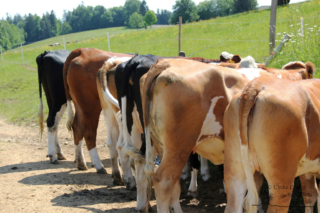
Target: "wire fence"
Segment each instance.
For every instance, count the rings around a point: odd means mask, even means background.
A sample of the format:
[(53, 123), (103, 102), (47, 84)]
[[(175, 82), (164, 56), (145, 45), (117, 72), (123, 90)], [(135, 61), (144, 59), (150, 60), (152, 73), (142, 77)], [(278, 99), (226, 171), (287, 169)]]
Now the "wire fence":
[[(236, 35), (252, 26), (252, 25), (262, 23), (269, 23), (270, 21), (264, 19), (267, 19), (271, 16), (267, 15), (260, 18), (260, 20), (249, 22), (237, 22), (237, 21), (218, 23), (207, 22), (203, 22), (191, 23), (183, 24), (182, 27), (193, 26), (201, 26), (206, 25), (211, 26), (215, 25), (220, 26), (227, 25), (237, 25), (241, 24), (245, 26), (236, 26), (234, 32), (229, 34), (227, 38), (192, 38), (188, 37), (184, 38), (182, 35), (181, 41), (186, 43), (191, 42), (205, 42), (214, 43), (209, 45), (207, 43), (202, 48), (199, 44), (199, 47), (194, 47), (193, 51), (188, 54), (187, 53), (187, 57), (193, 56), (200, 53), (215, 47), (221, 46), (227, 42), (238, 42), (242, 43), (246, 42), (250, 44), (249, 47), (242, 51), (242, 53), (246, 53), (255, 48), (269, 41), (266, 39), (235, 39)], [(110, 43), (109, 37), (109, 33), (106, 34), (108, 41), (108, 47), (110, 52), (112, 48), (113, 49), (117, 49), (117, 47), (132, 46), (138, 46), (149, 44), (159, 44), (162, 42), (178, 42), (179, 38), (158, 39), (139, 42), (118, 44), (120, 43), (114, 44)], [(28, 42), (17, 44), (12, 45), (15, 46), (20, 46), (20, 49), (16, 48), (15, 51), (21, 51), (21, 58), (23, 61), (23, 55), (24, 49), (22, 47), (39, 41), (34, 42)], [(59, 46), (63, 45), (66, 50), (67, 48), (65, 38), (61, 36), (61, 45), (59, 42), (48, 45), (51, 46)], [(301, 18), (294, 18), (290, 19), (278, 19), (277, 22), (292, 22), (301, 20)], [(303, 18), (304, 21), (311, 19), (319, 18), (320, 20), (320, 15), (316, 16), (312, 16)], [(4, 51), (0, 45), (1, 60), (4, 60), (3, 53)], [(305, 27), (302, 21), (298, 27), (300, 26), (302, 33)], [(112, 32), (112, 37), (120, 32)], [(171, 27), (176, 27), (175, 25)], [(269, 24), (266, 26), (269, 27)]]

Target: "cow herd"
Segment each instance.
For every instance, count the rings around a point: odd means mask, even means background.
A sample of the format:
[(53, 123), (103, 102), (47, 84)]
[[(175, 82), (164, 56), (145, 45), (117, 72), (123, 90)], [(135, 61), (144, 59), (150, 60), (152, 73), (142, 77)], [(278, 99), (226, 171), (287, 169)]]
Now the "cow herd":
[[(320, 134), (318, 130), (320, 126), (320, 80), (312, 79), (315, 72), (315, 65), (310, 62), (290, 62), (281, 69), (268, 68), (256, 63), (251, 56), (244, 58), (223, 52), (218, 59), (206, 59), (198, 57), (163, 57), (151, 55), (136, 55), (106, 52), (101, 50), (88, 48), (80, 48), (71, 52), (66, 50), (44, 52), (37, 57), (40, 96), (39, 121), (42, 137), (43, 121), (42, 87), (45, 93), (49, 110), (47, 122), (48, 154), (51, 163), (56, 164), (66, 159), (59, 144), (57, 132), (59, 123), (64, 112), (67, 108), (67, 128), (73, 132), (77, 169), (87, 170), (86, 161), (83, 154), (83, 145), (85, 141), (92, 162), (98, 173), (105, 174), (106, 170), (101, 162), (96, 147), (97, 128), (101, 111), (107, 126), (107, 139), (106, 143), (111, 159), (113, 183), (117, 185), (125, 185), (128, 190), (137, 189), (137, 212), (149, 212), (152, 187), (154, 188), (158, 212), (182, 212), (179, 199), (181, 190), (179, 180), (189, 177), (188, 158), (192, 167), (189, 194), (196, 194), (197, 188), (196, 177), (199, 169), (203, 180), (208, 180), (210, 176), (206, 158), (225, 172), (223, 180), (227, 197), (225, 212), (263, 212), (259, 196), (264, 176), (268, 184), (271, 197), (267, 212), (288, 212), (295, 177), (300, 177), (305, 205), (305, 212), (313, 212), (313, 207), (317, 201), (318, 189), (315, 178), (320, 174)], [(155, 158), (160, 158), (160, 165), (155, 165)], [(197, 153), (200, 157), (201, 169)]]

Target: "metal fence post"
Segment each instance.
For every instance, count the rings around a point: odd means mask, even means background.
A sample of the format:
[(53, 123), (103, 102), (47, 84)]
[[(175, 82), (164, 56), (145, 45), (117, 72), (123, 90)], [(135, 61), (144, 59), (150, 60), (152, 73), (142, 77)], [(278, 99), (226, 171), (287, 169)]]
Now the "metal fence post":
[(109, 50), (109, 52), (111, 52), (110, 47), (109, 35), (107, 31), (108, 46)]
[(281, 53), (281, 51), (284, 46), (291, 38), (290, 36), (286, 34), (283, 39), (274, 51), (274, 53), (269, 57), (265, 63), (266, 68), (277, 55), (280, 51)]
[(23, 54), (22, 43), (20, 43), (21, 45), (21, 50), (22, 60), (24, 60)]

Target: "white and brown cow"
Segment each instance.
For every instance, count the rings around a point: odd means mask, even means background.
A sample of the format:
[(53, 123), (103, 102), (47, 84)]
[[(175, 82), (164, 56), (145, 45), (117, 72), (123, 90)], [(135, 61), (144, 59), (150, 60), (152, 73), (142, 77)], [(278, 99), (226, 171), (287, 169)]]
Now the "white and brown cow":
[[(179, 201), (180, 191), (180, 174), (192, 150), (196, 151), (200, 155), (211, 160), (215, 165), (224, 164), (224, 134), (223, 121), (224, 111), (234, 95), (241, 91), (252, 79), (264, 75), (276, 76), (274, 74), (258, 69), (253, 69), (237, 70), (218, 66), (180, 59), (162, 59), (158, 61), (140, 81), (143, 106), (144, 121), (146, 138), (146, 172), (149, 177), (153, 176), (153, 180), (157, 201), (158, 212), (168, 212), (170, 204), (176, 212), (182, 212)], [(153, 164), (153, 159), (152, 150), (155, 148), (163, 160), (154, 175)], [(293, 73), (287, 76), (295, 79), (298, 75), (302, 79), (301, 73)], [(282, 69), (278, 74), (282, 74), (288, 72)], [(307, 66), (306, 71), (314, 71)], [(150, 142), (152, 137), (153, 144)]]
[(268, 183), (270, 198), (268, 212), (287, 212), (289, 208), (295, 176), (300, 176), (303, 194), (306, 207), (305, 212), (313, 212), (313, 206), (317, 198), (317, 191), (315, 187), (315, 176), (319, 178), (320, 166), (319, 162), (320, 150), (320, 137), (319, 133), (320, 123), (320, 80), (307, 80), (295, 82), (267, 77), (263, 77), (251, 81), (242, 92), (234, 97), (226, 110), (224, 121), (226, 150), (225, 155), (225, 178), (228, 200), (226, 212), (242, 212), (245, 192), (248, 190), (245, 206), (247, 212), (255, 211), (258, 193), (253, 180), (253, 173), (258, 172), (264, 175)]

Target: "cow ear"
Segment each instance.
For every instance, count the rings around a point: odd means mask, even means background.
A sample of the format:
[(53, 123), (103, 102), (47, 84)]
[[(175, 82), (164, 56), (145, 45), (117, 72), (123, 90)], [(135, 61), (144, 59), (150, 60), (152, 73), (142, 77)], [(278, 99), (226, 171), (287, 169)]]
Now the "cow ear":
[(224, 58), (222, 54), (220, 56), (220, 62), (226, 62), (228, 60)]
[(238, 55), (234, 55), (231, 60), (235, 63), (240, 63), (241, 59), (242, 58)]
[(316, 73), (316, 68), (314, 64), (311, 62), (306, 62), (305, 66), (306, 64), (306, 69), (309, 76), (307, 77), (312, 78), (313, 78), (315, 71)]

